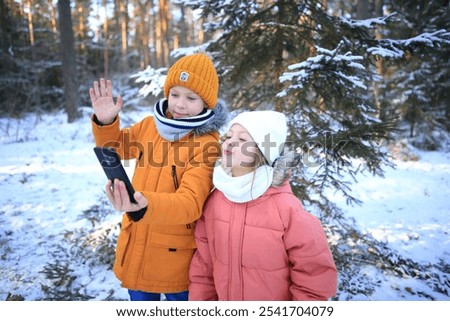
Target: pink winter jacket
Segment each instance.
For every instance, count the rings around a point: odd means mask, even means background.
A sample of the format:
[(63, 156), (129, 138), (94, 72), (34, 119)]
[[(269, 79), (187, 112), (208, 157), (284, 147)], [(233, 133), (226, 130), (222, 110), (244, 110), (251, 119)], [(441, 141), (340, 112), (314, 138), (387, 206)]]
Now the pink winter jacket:
[(189, 293), (190, 300), (220, 300), (239, 301), (248, 300), (253, 301), (326, 300), (335, 295), (337, 287), (337, 271), (322, 225), (318, 219), (304, 210), (299, 200), (293, 194), (290, 186), (288, 182), (278, 188), (271, 187), (258, 199), (245, 203), (232, 203), (217, 189), (212, 192), (205, 205), (202, 217), (197, 223), (195, 233), (197, 249), (191, 262), (189, 276), (190, 280)]

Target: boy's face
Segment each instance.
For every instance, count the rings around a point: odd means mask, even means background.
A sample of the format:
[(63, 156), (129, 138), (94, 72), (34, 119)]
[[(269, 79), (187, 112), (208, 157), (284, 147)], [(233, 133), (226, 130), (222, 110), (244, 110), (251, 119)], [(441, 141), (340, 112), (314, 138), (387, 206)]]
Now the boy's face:
[(170, 89), (169, 93), (168, 102), (168, 110), (175, 119), (189, 117), (198, 115), (205, 107), (205, 105), (201, 97), (189, 89), (185, 87), (179, 86), (175, 86)]

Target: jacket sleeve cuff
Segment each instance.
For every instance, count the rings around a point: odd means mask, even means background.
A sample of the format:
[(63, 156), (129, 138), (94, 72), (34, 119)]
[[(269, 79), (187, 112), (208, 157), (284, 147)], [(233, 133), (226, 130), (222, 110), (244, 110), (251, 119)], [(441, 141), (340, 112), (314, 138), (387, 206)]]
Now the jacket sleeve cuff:
[(92, 120), (96, 125), (101, 126), (107, 126), (112, 124), (116, 121), (117, 117), (117, 115), (114, 119), (113, 122), (109, 123), (110, 124), (105, 124), (100, 122), (95, 114), (93, 114), (92, 119)]
[(136, 222), (142, 219), (145, 214), (147, 210), (147, 207), (145, 207), (141, 209), (140, 210), (131, 212), (127, 212), (128, 217), (132, 220)]
[(120, 136), (120, 123), (119, 116), (115, 118), (113, 123), (106, 125), (99, 122), (95, 114), (93, 114), (91, 118), (92, 129), (92, 133), (93, 133), (96, 146), (103, 146), (107, 143), (116, 142)]

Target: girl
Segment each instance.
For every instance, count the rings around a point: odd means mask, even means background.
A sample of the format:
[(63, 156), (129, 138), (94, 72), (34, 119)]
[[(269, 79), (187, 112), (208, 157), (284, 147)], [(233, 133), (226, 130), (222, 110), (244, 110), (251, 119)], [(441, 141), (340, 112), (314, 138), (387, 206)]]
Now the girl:
[(326, 300), (336, 294), (337, 278), (336, 267), (321, 224), (318, 219), (305, 211), (300, 202), (293, 194), (287, 176), (286, 160), (279, 156), (286, 139), (287, 131), (285, 115), (272, 111), (243, 112), (230, 122), (226, 138), (222, 146), (222, 161), (214, 168), (213, 178), (214, 190), (205, 204), (203, 215), (197, 223), (195, 233), (197, 249), (192, 260), (189, 275), (190, 279), (189, 300), (230, 300), (234, 301), (249, 300), (255, 301), (272, 300), (280, 301), (295, 300)]
[(215, 161), (220, 154), (220, 146), (218, 142), (218, 129), (227, 122), (227, 112), (225, 106), (218, 102), (219, 79), (211, 59), (201, 52), (181, 58), (169, 69), (164, 88), (165, 98), (155, 104), (155, 114), (128, 128), (120, 129), (118, 114), (122, 106), (122, 97), (118, 97), (116, 103), (112, 100), (112, 82), (102, 79), (89, 90), (95, 114), (91, 117), (96, 146), (103, 147), (114, 146), (122, 159), (137, 159), (133, 182), (136, 203), (131, 203), (123, 182), (108, 182), (106, 189), (107, 196), (116, 209), (124, 212), (117, 245), (114, 273), (128, 291), (132, 300), (160, 300), (163, 293), (167, 300), (188, 300), (188, 267), (195, 249), (194, 230), (195, 221), (201, 216), (202, 207), (212, 187), (211, 177)]

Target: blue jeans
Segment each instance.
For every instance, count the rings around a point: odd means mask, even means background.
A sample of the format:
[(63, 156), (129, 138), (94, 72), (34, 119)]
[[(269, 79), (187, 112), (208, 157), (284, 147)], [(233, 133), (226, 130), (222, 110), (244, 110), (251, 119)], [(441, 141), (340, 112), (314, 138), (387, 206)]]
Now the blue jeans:
[[(130, 296), (130, 300), (133, 301), (161, 301), (161, 294), (159, 293), (152, 293), (140, 291), (128, 290)], [(185, 292), (173, 293), (165, 293), (164, 296), (165, 296), (167, 301), (188, 301), (188, 291), (183, 291)]]

